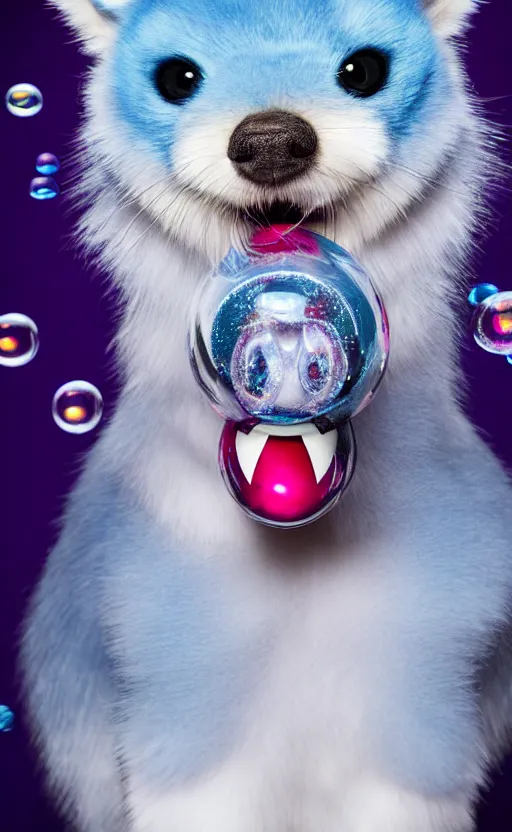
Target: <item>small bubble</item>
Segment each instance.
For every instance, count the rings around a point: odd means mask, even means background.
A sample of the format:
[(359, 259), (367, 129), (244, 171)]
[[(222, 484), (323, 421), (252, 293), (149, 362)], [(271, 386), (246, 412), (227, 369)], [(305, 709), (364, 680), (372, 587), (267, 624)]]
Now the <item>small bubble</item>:
[(476, 342), (485, 350), (492, 353), (506, 355), (512, 355), (512, 291), (496, 293), (490, 296), (477, 307), (473, 322), (473, 332)]
[(30, 196), (37, 200), (48, 200), (57, 197), (60, 193), (59, 187), (52, 177), (37, 177), (32, 180), (30, 184)]
[(498, 293), (498, 289), (495, 285), (488, 283), (482, 283), (475, 286), (468, 295), (468, 300), (471, 305), (476, 306), (483, 302), (487, 298), (492, 295)]
[(9, 707), (4, 705), (0, 705), (0, 732), (8, 732), (13, 729), (14, 721), (14, 714)]
[(28, 364), (35, 356), (39, 347), (38, 331), (34, 321), (22, 314), (13, 313), (0, 316), (0, 365), (12, 367), (16, 367)]
[(52, 176), (60, 171), (60, 161), (53, 153), (42, 153), (37, 157), (36, 164), (36, 170), (44, 176)]
[(33, 116), (39, 113), (43, 106), (43, 98), (39, 89), (32, 84), (22, 83), (11, 87), (8, 91), (5, 98), (6, 107), (11, 114), (20, 117), (28, 117)]
[(103, 399), (98, 389), (90, 383), (83, 381), (74, 381), (65, 384), (57, 391), (53, 399), (52, 408), (53, 417), (57, 425), (66, 432), (77, 434), (82, 434), (93, 430), (98, 424), (101, 419), (103, 411)]

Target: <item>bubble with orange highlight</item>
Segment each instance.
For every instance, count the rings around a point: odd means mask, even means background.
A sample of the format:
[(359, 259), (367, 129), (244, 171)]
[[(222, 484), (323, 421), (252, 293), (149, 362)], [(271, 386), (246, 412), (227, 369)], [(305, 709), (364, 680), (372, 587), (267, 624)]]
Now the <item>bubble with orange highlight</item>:
[(100, 422), (103, 412), (103, 401), (100, 391), (93, 385), (85, 381), (73, 381), (65, 384), (58, 389), (53, 399), (52, 408), (53, 417), (57, 425), (66, 432), (76, 434), (84, 434), (94, 429)]
[(0, 316), (0, 365), (11, 367), (18, 367), (29, 363), (35, 356), (39, 348), (38, 330), (34, 321), (25, 315), (17, 313), (12, 313)]
[(34, 85), (27, 83), (21, 83), (13, 86), (9, 89), (5, 97), (5, 102), (7, 110), (12, 114), (19, 117), (29, 117), (34, 116), (40, 112), (43, 106), (43, 97), (40, 90)]
[(476, 342), (485, 350), (492, 353), (508, 356), (512, 356), (512, 291), (494, 293), (483, 300), (476, 308), (473, 323), (473, 332)]

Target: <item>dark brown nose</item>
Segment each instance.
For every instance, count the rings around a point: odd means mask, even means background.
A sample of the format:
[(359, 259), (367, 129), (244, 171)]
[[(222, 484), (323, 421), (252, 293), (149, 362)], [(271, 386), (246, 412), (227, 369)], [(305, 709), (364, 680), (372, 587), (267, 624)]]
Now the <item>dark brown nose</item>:
[(313, 162), (318, 146), (317, 136), (311, 125), (298, 116), (284, 111), (273, 110), (248, 116), (236, 127), (229, 142), (228, 157), (234, 164), (239, 174), (257, 184), (282, 184), (298, 177), (305, 173)]

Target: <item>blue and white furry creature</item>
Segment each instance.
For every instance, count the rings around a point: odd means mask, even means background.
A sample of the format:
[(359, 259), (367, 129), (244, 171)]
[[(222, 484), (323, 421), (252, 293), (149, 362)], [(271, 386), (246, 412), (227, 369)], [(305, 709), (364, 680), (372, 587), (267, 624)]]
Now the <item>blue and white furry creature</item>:
[[(489, 161), (489, 133), (469, 97), (456, 43), (475, 9), (470, 0), (55, 0), (96, 60), (87, 82), (81, 238), (120, 287), (124, 300), (118, 343), (123, 388), (117, 412), (88, 457), (80, 482), (70, 497), (59, 542), (51, 553), (28, 614), (21, 654), (27, 703), (51, 790), (73, 829), (85, 832), (467, 832), (475, 829), (474, 804), (494, 762), (504, 755), (512, 722), (512, 500), (507, 476), (461, 412), (457, 317), (450, 304), (464, 297), (465, 261), (478, 225)], [(360, 457), (350, 492), (327, 518), (299, 531), (269, 530), (242, 513), (221, 484), (216, 456), (220, 422), (204, 400), (188, 367), (186, 330), (191, 297), (202, 274), (234, 244), (243, 243), (264, 213), (299, 218), (358, 257), (372, 277), (389, 313), (391, 340), (389, 369), (376, 400), (355, 420)]]

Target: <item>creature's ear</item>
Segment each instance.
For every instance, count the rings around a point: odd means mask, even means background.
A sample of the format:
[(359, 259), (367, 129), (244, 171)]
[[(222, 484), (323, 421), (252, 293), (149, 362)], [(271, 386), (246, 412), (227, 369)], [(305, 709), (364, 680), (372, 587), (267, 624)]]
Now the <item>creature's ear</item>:
[(114, 36), (117, 16), (121, 13), (122, 9), (129, 4), (132, 0), (47, 0), (51, 5), (58, 8), (63, 14), (66, 21), (76, 31), (85, 51), (94, 54), (100, 53)]
[(477, 10), (480, 0), (422, 0), (425, 9), (432, 22), (435, 29), (441, 37), (448, 38), (462, 34), (468, 25), (471, 14)]

